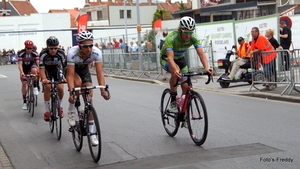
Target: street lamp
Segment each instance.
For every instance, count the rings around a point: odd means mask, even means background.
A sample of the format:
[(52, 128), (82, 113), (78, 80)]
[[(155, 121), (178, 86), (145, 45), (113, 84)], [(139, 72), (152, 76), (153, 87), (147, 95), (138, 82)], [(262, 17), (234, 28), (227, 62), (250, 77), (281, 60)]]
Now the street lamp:
[(127, 0), (122, 1), (124, 2), (124, 14), (125, 28), (125, 36), (126, 38), (124, 43), (127, 43), (128, 45), (128, 41), (127, 26), (127, 15), (126, 4)]

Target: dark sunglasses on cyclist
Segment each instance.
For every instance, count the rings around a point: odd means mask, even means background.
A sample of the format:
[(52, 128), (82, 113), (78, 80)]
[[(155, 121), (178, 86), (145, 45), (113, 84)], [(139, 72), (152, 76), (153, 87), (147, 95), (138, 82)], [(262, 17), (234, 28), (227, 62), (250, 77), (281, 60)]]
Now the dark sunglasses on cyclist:
[(86, 48), (92, 48), (93, 46), (93, 44), (80, 44), (81, 47)]
[(190, 35), (191, 35), (195, 32), (192, 31), (189, 31), (181, 30), (183, 34)]
[(25, 49), (31, 50), (34, 48), (27, 48)]
[(59, 48), (55, 47), (49, 47), (49, 50), (57, 50)]

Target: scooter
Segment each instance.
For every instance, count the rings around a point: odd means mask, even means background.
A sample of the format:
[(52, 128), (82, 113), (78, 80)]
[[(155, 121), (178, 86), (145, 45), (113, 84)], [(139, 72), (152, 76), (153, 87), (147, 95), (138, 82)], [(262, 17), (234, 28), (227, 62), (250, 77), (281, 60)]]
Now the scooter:
[[(218, 69), (225, 69), (225, 73), (221, 74), (217, 80), (222, 88), (227, 88), (230, 84), (231, 83), (243, 82), (247, 82), (250, 84), (252, 84), (252, 73), (255, 80), (263, 80), (264, 76), (263, 77), (263, 73), (261, 70), (251, 69), (251, 65), (250, 61), (241, 66), (240, 65), (240, 69), (244, 69), (244, 71), (242, 70), (238, 76), (239, 78), (237, 79), (229, 80), (225, 80), (221, 79), (224, 78), (228, 76), (229, 74), (228, 70), (230, 66), (230, 58), (232, 55), (236, 55), (238, 53), (234, 53), (233, 50), (236, 46), (234, 44), (231, 49), (232, 50), (228, 50), (225, 46), (225, 50), (227, 50), (225, 59), (221, 59), (217, 60), (218, 65)], [(248, 70), (250, 67), (251, 71)]]

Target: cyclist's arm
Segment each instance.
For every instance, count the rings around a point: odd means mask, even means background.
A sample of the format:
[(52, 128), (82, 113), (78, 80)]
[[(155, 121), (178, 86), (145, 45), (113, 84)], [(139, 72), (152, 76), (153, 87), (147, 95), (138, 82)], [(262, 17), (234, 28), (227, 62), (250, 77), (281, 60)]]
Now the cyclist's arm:
[(180, 70), (176, 63), (175, 64), (174, 57), (174, 51), (172, 50), (167, 50), (166, 53), (168, 60), (168, 61), (170, 68), (170, 73), (171, 73), (179, 78), (181, 77)]
[[(103, 64), (102, 62), (96, 62), (95, 64), (97, 77), (98, 83), (100, 86), (104, 86), (105, 84), (105, 80), (102, 68)], [(101, 92), (106, 90), (101, 88), (100, 90), (101, 90)]]
[(213, 73), (212, 72), (212, 71), (209, 66), (208, 63), (207, 57), (206, 56), (204, 52), (202, 47), (198, 47), (197, 49), (196, 47), (196, 51), (199, 57), (201, 62), (204, 67), (205, 71)]
[(75, 69), (75, 65), (67, 65), (67, 77), (65, 78), (67, 78), (69, 93), (70, 91), (70, 96), (72, 95), (72, 91), (74, 87), (74, 83)]
[(20, 60), (18, 62), (18, 68), (20, 72), (20, 76), (24, 75), (23, 68), (22, 64), (23, 66), (23, 62), (24, 61)]
[(39, 71), (41, 79), (43, 83), (46, 83), (47, 81), (45, 70), (45, 66), (40, 66), (40, 70), (39, 68), (40, 71)]

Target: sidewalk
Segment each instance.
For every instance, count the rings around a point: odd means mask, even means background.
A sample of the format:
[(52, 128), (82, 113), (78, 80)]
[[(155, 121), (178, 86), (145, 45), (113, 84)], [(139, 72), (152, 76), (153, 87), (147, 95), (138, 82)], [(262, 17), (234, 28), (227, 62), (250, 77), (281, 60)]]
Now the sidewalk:
[[(231, 83), (228, 88), (222, 88), (218, 82), (217, 83), (218, 76), (213, 76), (213, 82), (209, 82), (211, 83), (207, 85), (204, 84), (207, 80), (207, 76), (198, 76), (192, 81), (195, 89), (215, 92), (228, 94), (241, 95), (253, 97), (257, 97), (267, 99), (278, 100), (283, 101), (300, 103), (300, 95), (297, 91), (293, 90), (289, 96), (288, 94), (291, 88), (288, 88), (282, 96), (281, 94), (288, 85), (282, 84), (278, 84), (278, 87), (271, 91), (260, 91), (252, 87), (250, 93), (249, 90), (251, 85), (246, 82)], [(162, 76), (156, 73), (147, 73), (143, 74), (136, 72), (136, 76), (132, 74), (129, 76), (125, 76), (130, 72), (124, 72), (124, 74), (118, 75), (110, 73), (106, 73), (105, 76), (108, 77), (124, 79), (138, 81), (153, 83), (164, 85), (168, 88), (170, 73), (167, 74), (167, 80), (162, 80)], [(256, 84), (255, 86), (260, 89), (265, 88), (260, 84)], [(300, 85), (299, 87), (296, 89), (300, 90)]]

